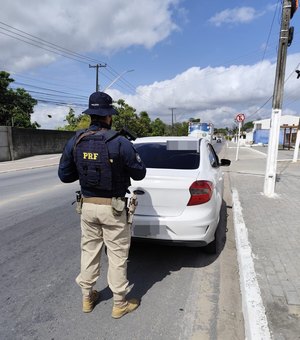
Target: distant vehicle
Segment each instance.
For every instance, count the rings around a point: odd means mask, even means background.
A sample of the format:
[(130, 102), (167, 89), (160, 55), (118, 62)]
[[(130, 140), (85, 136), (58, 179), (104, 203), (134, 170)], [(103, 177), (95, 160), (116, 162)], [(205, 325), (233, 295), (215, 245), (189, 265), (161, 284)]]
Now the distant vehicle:
[(222, 138), (220, 137), (219, 136), (216, 140), (217, 143), (222, 143)]
[(220, 216), (223, 192), (223, 175), (220, 166), (230, 166), (230, 161), (225, 159), (219, 160), (214, 148), (207, 140), (194, 137), (146, 137), (135, 140), (134, 145), (147, 168), (146, 177), (141, 181), (132, 181), (132, 186), (128, 189), (138, 195), (138, 203), (132, 228), (132, 238), (140, 240), (149, 240), (193, 246), (204, 246), (206, 251), (210, 253), (215, 253), (217, 244), (215, 236)]
[(188, 136), (191, 136), (199, 138), (203, 138), (207, 140), (211, 143), (213, 139), (214, 128), (213, 124), (209, 123), (190, 122), (188, 128)]

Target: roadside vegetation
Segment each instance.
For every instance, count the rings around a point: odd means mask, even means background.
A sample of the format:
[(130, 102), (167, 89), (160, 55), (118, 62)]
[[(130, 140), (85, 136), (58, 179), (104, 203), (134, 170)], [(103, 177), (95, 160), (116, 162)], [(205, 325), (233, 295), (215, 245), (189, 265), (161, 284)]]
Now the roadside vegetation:
[[(151, 119), (146, 111), (137, 113), (136, 109), (126, 103), (124, 99), (119, 99), (114, 105), (120, 114), (114, 117), (112, 129), (119, 130), (126, 128), (132, 133), (138, 137), (155, 136), (167, 136), (171, 135), (184, 136), (188, 135), (188, 126), (189, 122), (200, 122), (199, 118), (191, 118), (187, 121), (174, 123), (173, 126), (165, 123), (159, 118)], [(10, 87), (14, 80), (7, 71), (0, 71), (0, 126), (10, 126), (26, 128), (38, 128), (41, 126), (36, 122), (31, 122), (31, 116), (38, 101), (31, 96), (25, 89), (21, 88), (12, 89)], [(74, 131), (87, 128), (90, 124), (90, 117), (84, 114), (76, 115), (74, 110), (71, 106), (64, 119), (66, 125), (56, 128), (62, 131)], [(214, 133), (215, 136), (220, 136), (227, 138), (237, 133), (237, 125), (234, 123), (232, 127), (220, 128), (215, 128)], [(242, 132), (253, 127), (253, 122), (248, 122), (243, 125)], [(49, 117), (52, 117), (50, 112)]]
[[(138, 137), (172, 135), (172, 126), (166, 124), (159, 118), (151, 120), (147, 112), (143, 111), (139, 113), (136, 112), (136, 109), (127, 104), (123, 99), (119, 99), (114, 105), (120, 115), (114, 116), (112, 129), (119, 130), (126, 127), (132, 133)], [(88, 115), (82, 114), (76, 116), (74, 111), (71, 107), (65, 118), (66, 125), (57, 129), (62, 130), (75, 131), (79, 129), (83, 129), (88, 127), (90, 123), (90, 119)], [(181, 136), (184, 136), (188, 134), (188, 122), (174, 123), (173, 128), (174, 134)]]
[(37, 128), (41, 126), (36, 122), (31, 123), (31, 114), (33, 113), (33, 109), (37, 102), (30, 94), (26, 92), (24, 88), (11, 89), (10, 86), (14, 81), (14, 79), (10, 77), (9, 73), (4, 71), (0, 71), (0, 126), (11, 126), (27, 128)]

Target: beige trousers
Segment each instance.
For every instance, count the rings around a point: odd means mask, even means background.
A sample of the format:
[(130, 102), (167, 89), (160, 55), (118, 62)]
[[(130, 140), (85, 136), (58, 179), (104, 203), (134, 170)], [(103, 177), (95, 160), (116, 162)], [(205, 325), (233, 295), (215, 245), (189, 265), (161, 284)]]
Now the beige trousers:
[(77, 284), (81, 287), (83, 296), (88, 296), (100, 275), (100, 262), (101, 250), (104, 243), (107, 247), (108, 265), (107, 281), (109, 286), (113, 293), (114, 299), (114, 303), (118, 303), (124, 300), (127, 293), (129, 284), (127, 278), (127, 261), (129, 252), (131, 236), (130, 227), (127, 222), (126, 210), (124, 210), (121, 216), (113, 216), (111, 205), (101, 205), (90, 203), (83, 203), (81, 218), (81, 271), (76, 280)]

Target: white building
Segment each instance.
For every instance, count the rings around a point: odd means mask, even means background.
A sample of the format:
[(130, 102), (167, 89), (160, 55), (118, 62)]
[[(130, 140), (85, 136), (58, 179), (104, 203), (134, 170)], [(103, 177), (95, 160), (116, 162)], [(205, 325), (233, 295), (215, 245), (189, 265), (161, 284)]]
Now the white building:
[[(281, 145), (290, 147), (295, 144), (296, 140), (297, 130), (300, 120), (300, 117), (289, 115), (282, 115), (280, 118), (280, 125), (279, 144)], [(252, 121), (254, 125), (252, 138), (254, 143), (268, 144), (270, 130), (271, 124), (271, 118), (256, 121)], [(249, 139), (251, 138), (249, 135)]]
[[(281, 115), (280, 120), (280, 126), (282, 127), (286, 126), (291, 127), (293, 126), (296, 127), (298, 126), (300, 117), (289, 115)], [(269, 130), (270, 128), (271, 119), (269, 118), (270, 119), (266, 119), (255, 121), (253, 121), (254, 126), (253, 130), (259, 130), (264, 129)]]

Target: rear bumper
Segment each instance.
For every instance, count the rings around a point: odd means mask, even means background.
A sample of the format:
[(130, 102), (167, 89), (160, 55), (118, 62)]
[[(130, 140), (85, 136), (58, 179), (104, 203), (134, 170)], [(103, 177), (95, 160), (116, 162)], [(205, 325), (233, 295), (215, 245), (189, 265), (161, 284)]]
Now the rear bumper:
[(190, 219), (186, 218), (162, 218), (139, 216), (135, 216), (132, 228), (132, 239), (139, 241), (152, 240), (157, 242), (164, 243), (182, 244), (193, 247), (204, 246), (212, 242), (214, 239), (219, 220), (219, 214), (215, 216), (207, 216), (201, 220), (194, 219), (193, 213), (189, 215)]

